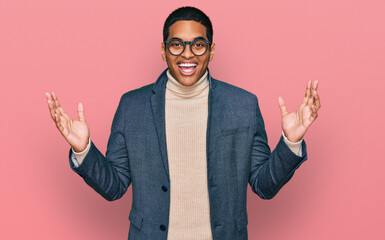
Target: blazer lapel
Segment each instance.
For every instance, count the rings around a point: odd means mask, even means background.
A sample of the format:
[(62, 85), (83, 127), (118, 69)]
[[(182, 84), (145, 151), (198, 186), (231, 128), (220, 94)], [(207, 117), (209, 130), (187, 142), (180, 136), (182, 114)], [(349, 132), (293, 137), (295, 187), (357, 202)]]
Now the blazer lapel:
[(169, 173), (168, 161), (167, 152), (166, 138), (165, 127), (165, 89), (167, 80), (166, 69), (159, 77), (155, 84), (154, 83), (153, 92), (154, 93), (151, 97), (151, 105), (154, 122), (156, 129), (157, 136), (163, 164), (168, 179), (170, 182)]

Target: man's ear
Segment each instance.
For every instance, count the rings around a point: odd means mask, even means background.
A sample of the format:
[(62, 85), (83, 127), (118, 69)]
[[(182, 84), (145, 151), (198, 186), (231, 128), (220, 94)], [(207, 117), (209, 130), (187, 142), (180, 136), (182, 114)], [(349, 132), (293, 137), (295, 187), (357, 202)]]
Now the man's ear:
[(215, 43), (212, 43), (211, 45), (210, 52), (209, 60), (210, 62), (213, 58), (215, 50)]
[(166, 60), (166, 53), (165, 44), (163, 43), (161, 43), (161, 52), (162, 58), (165, 62)]

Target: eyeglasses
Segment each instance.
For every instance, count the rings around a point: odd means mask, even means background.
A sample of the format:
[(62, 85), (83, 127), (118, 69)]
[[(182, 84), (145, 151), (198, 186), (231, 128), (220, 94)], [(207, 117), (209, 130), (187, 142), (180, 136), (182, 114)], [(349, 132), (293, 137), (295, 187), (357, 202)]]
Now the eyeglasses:
[(201, 56), (205, 54), (210, 44), (210, 42), (202, 38), (197, 38), (192, 41), (182, 41), (181, 39), (177, 38), (173, 38), (163, 42), (165, 43), (168, 50), (172, 55), (177, 56), (181, 55), (184, 51), (187, 43), (188, 45), (189, 43), (191, 52), (196, 56)]

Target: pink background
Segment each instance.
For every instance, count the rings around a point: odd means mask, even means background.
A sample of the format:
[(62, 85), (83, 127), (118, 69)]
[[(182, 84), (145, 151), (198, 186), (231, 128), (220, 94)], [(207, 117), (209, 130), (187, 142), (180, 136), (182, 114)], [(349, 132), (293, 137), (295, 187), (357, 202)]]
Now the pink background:
[(299, 168), (294, 177), (273, 200), (265, 201), (248, 192), (249, 239), (385, 239), (385, 159), (383, 155), (385, 113), (384, 109), (385, 71), (385, 4), (383, 0), (355, 1), (348, 0), (236, 1), (166, 1), (34, 0), (0, 0), (0, 33), (1, 125), (1, 170), (0, 239), (127, 239), (129, 223), (128, 216), (131, 205), (131, 187), (121, 200), (109, 203), (86, 185), (81, 178), (70, 169), (68, 161), (69, 146), (57, 130), (49, 115), (44, 91), (56, 91), (64, 109), (75, 118), (77, 101), (84, 102), (86, 118), (91, 130), (91, 137), (101, 151), (105, 152), (113, 116), (121, 95), (125, 92), (153, 82), (167, 65), (161, 60), (160, 47), (164, 20), (173, 9), (185, 5), (194, 5), (206, 12), (213, 22), (216, 53), (210, 67), (213, 77), (249, 90), (258, 96), (271, 147), (274, 148), (280, 136), (280, 114), (277, 102), (278, 95), (285, 97), (289, 110), (295, 110), (302, 98), (307, 80), (320, 79), (319, 89), (322, 105), (318, 118), (305, 137), (308, 145), (308, 161)]

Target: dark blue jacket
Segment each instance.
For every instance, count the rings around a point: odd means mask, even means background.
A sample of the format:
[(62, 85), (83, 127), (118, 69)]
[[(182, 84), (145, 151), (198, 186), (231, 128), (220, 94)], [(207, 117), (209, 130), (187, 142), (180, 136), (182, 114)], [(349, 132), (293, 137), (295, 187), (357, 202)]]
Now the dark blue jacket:
[[(274, 151), (270, 151), (263, 121), (256, 96), (244, 90), (212, 78), (209, 72), (209, 96), (207, 138), (207, 172), (212, 236), (214, 240), (247, 240), (247, 213), (246, 208), (247, 184), (249, 183), (253, 192), (262, 198), (269, 199), (276, 195), (280, 188), (293, 176), (294, 172), (307, 157), (305, 141), (302, 145), (302, 157), (298, 157), (290, 150), (281, 137)], [(167, 79), (165, 70), (155, 83), (126, 93), (122, 96), (113, 121), (105, 158), (92, 141), (90, 150), (79, 167), (75, 167), (71, 160), (72, 151), (70, 150), (70, 167), (83, 178), (85, 182), (106, 199), (111, 201), (121, 198), (132, 182), (132, 207), (129, 217), (130, 222), (129, 239), (158, 240), (166, 240), (169, 219), (170, 197), (170, 181), (168, 165), (165, 129), (165, 90)]]

